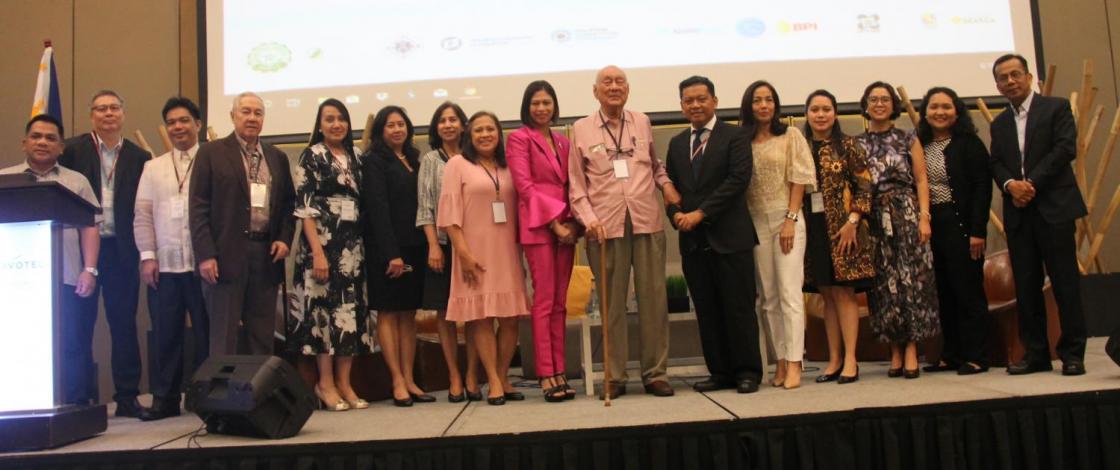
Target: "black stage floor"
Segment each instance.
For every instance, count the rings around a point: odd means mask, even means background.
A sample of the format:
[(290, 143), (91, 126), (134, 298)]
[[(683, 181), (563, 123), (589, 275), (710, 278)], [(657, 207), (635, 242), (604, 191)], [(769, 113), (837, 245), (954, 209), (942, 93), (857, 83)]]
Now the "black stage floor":
[(1065, 378), (1057, 372), (1010, 377), (1001, 369), (967, 378), (950, 373), (924, 374), (917, 380), (887, 379), (884, 364), (861, 363), (861, 381), (848, 385), (812, 383), (816, 372), (806, 372), (802, 388), (789, 390), (765, 386), (756, 394), (741, 395), (731, 391), (696, 393), (688, 386), (696, 377), (673, 377), (676, 397), (660, 398), (644, 395), (639, 384), (631, 383), (628, 394), (606, 408), (601, 401), (581, 395), (574, 401), (557, 404), (543, 402), (539, 390), (526, 388), (527, 401), (496, 407), (484, 403), (450, 404), (439, 392), (440, 402), (396, 409), (389, 401), (375, 403), (367, 410), (315, 413), (297, 436), (277, 441), (211, 434), (189, 438), (202, 422), (192, 414), (151, 423), (111, 417), (107, 433), (54, 450), (0, 455), (0, 468), (268, 468), (503, 469), (666, 468), (868, 469), (887, 468), (1017, 469), (1046, 468), (1120, 469), (1120, 369), (1103, 354), (1104, 338), (1090, 339), (1086, 376)]

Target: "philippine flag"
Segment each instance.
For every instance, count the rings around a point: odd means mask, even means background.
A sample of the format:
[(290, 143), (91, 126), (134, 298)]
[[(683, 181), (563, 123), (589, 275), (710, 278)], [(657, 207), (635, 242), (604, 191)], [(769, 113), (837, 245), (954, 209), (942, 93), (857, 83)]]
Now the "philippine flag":
[(41, 114), (48, 114), (62, 122), (61, 102), (55, 65), (53, 59), (53, 50), (50, 41), (46, 41), (45, 47), (38, 70), (38, 76), (33, 105), (31, 112), (31, 117)]

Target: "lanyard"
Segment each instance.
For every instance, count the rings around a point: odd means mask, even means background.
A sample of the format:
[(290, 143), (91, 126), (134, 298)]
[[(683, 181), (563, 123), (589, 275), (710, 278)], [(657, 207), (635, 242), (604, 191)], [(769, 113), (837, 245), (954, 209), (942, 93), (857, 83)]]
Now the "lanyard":
[[(353, 182), (352, 175), (352, 168), (353, 166), (348, 152), (345, 157), (341, 158), (336, 155), (328, 148), (328, 154), (331, 159), (331, 166), (333, 167), (337, 166), (339, 168), (339, 172), (343, 175), (346, 185), (351, 186)], [(341, 163), (346, 162), (345, 166)]]
[[(104, 157), (101, 151), (101, 141), (95, 132), (91, 132), (92, 139), (99, 157), (99, 164), (103, 163)], [(111, 169), (107, 175), (106, 182), (111, 186), (116, 168), (121, 156), (118, 149), (117, 155), (113, 162)], [(123, 149), (123, 145), (121, 145), (121, 149)]]
[(708, 135), (703, 139), (701, 140), (700, 144), (692, 154), (689, 159), (691, 160), (695, 159), (699, 155), (703, 153), (706, 147), (706, 145), (710, 137), (711, 132), (709, 131), (704, 133)]
[(609, 122), (603, 115), (600, 109), (599, 115), (604, 124), (604, 126), (611, 140), (615, 145), (616, 155), (620, 155), (623, 153), (621, 148), (622, 140), (624, 136), (625, 117), (624, 113), (620, 113), (620, 130), (617, 139), (610, 129)]
[(479, 164), (485, 172), (494, 185), (495, 189), (495, 201), (501, 201), (500, 190), (500, 176), (497, 172), (497, 168), (494, 174), (491, 173), (484, 164), (480, 160)]
[[(175, 171), (175, 174), (178, 186), (178, 191), (181, 195), (183, 186), (187, 179), (193, 167), (193, 156), (190, 160), (182, 178), (180, 177), (178, 169), (178, 163), (175, 157), (173, 151), (171, 155), (172, 161), (172, 165)], [(183, 152), (189, 154), (188, 152)]]

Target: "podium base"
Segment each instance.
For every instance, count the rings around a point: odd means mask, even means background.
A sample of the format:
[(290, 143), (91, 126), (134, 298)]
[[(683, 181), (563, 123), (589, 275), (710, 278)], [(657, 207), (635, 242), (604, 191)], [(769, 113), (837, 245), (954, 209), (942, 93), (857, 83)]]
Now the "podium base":
[(16, 412), (0, 415), (0, 452), (53, 448), (102, 433), (107, 429), (107, 410), (104, 404), (89, 406), (67, 405), (47, 410), (28, 412)]

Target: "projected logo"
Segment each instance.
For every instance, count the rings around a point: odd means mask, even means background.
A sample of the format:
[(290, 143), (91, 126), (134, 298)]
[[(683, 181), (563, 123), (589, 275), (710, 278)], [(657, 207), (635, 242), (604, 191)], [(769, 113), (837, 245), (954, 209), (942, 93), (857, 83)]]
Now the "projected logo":
[(570, 41), (572, 36), (571, 32), (567, 30), (556, 30), (551, 33), (551, 39), (555, 42), (560, 43), (564, 43)]
[(936, 28), (938, 23), (937, 19), (935, 14), (931, 12), (927, 12), (921, 15), (921, 19), (922, 23), (928, 28)]
[(764, 22), (758, 18), (746, 18), (739, 21), (736, 26), (736, 31), (742, 36), (750, 38), (760, 37), (766, 30), (766, 26)]
[(406, 58), (417, 49), (420, 48), (420, 45), (408, 38), (401, 38), (391, 45), (390, 49), (402, 58)]
[(274, 42), (260, 44), (254, 47), (247, 56), (247, 63), (252, 70), (263, 73), (271, 73), (279, 71), (285, 68), (291, 63), (292, 57), (292, 52), (285, 44)]
[(983, 25), (992, 24), (996, 22), (995, 18), (988, 16), (953, 16), (950, 20), (951, 23), (955, 25), (961, 25), (965, 26), (972, 25)]
[(462, 45), (462, 39), (458, 37), (450, 36), (452, 37), (447, 37), (441, 40), (441, 48), (448, 51), (452, 51), (460, 49)]
[(880, 30), (880, 16), (877, 14), (861, 14), (857, 16), (857, 30), (861, 33), (878, 33)]
[(390, 96), (388, 92), (377, 92), (375, 96), (377, 100), (382, 101), (388, 100), (389, 96)]
[(779, 21), (777, 24), (777, 30), (781, 33), (785, 34), (807, 32), (816, 32), (818, 29), (818, 24), (814, 22), (795, 22)]

